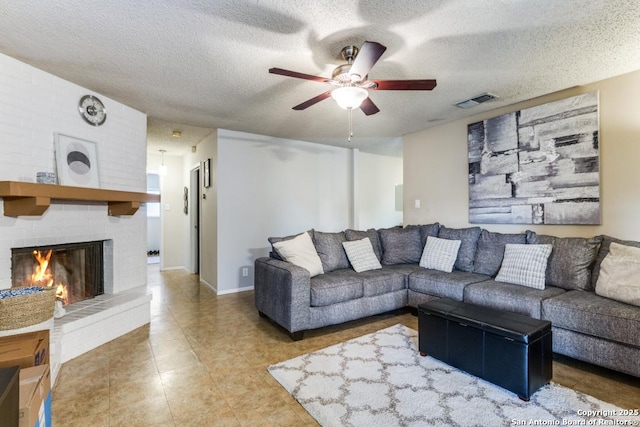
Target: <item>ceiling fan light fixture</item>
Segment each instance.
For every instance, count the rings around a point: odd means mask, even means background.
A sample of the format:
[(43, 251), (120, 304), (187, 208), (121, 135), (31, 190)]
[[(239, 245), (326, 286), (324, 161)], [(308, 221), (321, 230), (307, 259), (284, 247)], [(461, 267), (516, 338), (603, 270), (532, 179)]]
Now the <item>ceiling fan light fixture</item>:
[(333, 70), (331, 79), (274, 67), (269, 69), (269, 73), (334, 85), (338, 89), (328, 90), (291, 108), (297, 111), (304, 110), (330, 97), (334, 98), (340, 107), (351, 112), (355, 108), (360, 108), (364, 114), (368, 116), (378, 113), (379, 109), (369, 97), (367, 90), (372, 89), (379, 91), (401, 90), (408, 91), (430, 91), (436, 87), (436, 80), (432, 79), (406, 80), (368, 80), (368, 75), (372, 68), (378, 61), (387, 48), (380, 43), (369, 41), (365, 41), (360, 49), (353, 46), (347, 46), (342, 51), (342, 55), (347, 63), (340, 65)]
[(332, 98), (336, 101), (341, 108), (349, 110), (355, 108), (359, 108), (362, 102), (368, 97), (368, 92), (364, 89), (359, 87), (349, 86), (341, 87), (334, 90), (331, 93)]

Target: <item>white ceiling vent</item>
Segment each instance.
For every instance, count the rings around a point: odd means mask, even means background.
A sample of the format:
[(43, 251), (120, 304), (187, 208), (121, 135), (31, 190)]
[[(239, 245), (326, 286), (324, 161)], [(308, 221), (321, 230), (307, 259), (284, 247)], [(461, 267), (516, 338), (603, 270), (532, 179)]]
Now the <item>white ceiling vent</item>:
[(485, 93), (479, 96), (454, 104), (460, 108), (470, 108), (485, 102), (498, 98), (497, 96), (489, 93)]

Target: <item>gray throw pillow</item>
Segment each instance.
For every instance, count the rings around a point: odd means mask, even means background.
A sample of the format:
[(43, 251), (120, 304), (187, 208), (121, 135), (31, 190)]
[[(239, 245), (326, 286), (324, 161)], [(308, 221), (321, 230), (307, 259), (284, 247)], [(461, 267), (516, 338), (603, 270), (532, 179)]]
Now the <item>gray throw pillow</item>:
[(610, 244), (614, 242), (622, 245), (636, 247), (640, 248), (640, 242), (636, 241), (624, 240), (619, 239), (606, 235), (597, 236), (597, 238), (601, 239), (601, 243), (595, 263), (593, 267), (592, 282), (592, 289), (595, 289), (599, 274), (600, 270), (600, 266), (602, 262), (609, 252)]
[(545, 235), (539, 235), (532, 231), (526, 231), (527, 244), (551, 244), (553, 249), (549, 258), (546, 273), (546, 284), (569, 290), (578, 289), (593, 291), (594, 287), (591, 280), (591, 268), (596, 257), (597, 250), (601, 240), (600, 237), (589, 238), (569, 237), (562, 238)]
[(377, 230), (370, 228), (369, 230), (363, 231), (348, 229), (345, 232), (345, 236), (348, 241), (361, 240), (367, 237), (369, 238), (373, 247), (374, 253), (380, 262), (382, 258), (382, 250), (380, 241), (379, 236)]
[(423, 248), (421, 242), (420, 228), (416, 226), (404, 228), (397, 227), (386, 229), (382, 229), (378, 230), (383, 251), (381, 263), (385, 265), (404, 264), (413, 263), (418, 264), (421, 257)]
[(419, 226), (421, 233), (421, 242), (423, 249), (426, 244), (427, 237), (438, 237), (440, 225), (438, 222), (432, 224), (420, 225)]
[(477, 248), (477, 244), (481, 231), (481, 227), (475, 227), (459, 229), (448, 228), (444, 226), (440, 226), (439, 233), (437, 237), (452, 240), (461, 240), (461, 243), (460, 247), (454, 268), (461, 271), (470, 272), (474, 272), (474, 260)]
[(314, 229), (313, 236), (313, 241), (317, 252), (321, 260), (324, 272), (327, 273), (339, 269), (344, 269), (349, 268), (349, 261), (343, 246), (342, 243), (346, 241), (346, 238), (344, 232), (329, 233), (316, 231)]
[(506, 244), (526, 244), (526, 234), (504, 234), (495, 232), (491, 232), (483, 229), (479, 237), (477, 245), (477, 249), (474, 261), (474, 272), (495, 277), (499, 270), (503, 260), (504, 254), (504, 249)]

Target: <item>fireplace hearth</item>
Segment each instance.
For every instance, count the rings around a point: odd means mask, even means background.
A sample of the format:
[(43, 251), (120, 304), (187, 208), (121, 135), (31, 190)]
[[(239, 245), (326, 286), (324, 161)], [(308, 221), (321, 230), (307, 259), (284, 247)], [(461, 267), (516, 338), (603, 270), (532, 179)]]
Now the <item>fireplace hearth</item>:
[(95, 297), (104, 293), (104, 241), (93, 241), (34, 247), (11, 248), (12, 287), (17, 287), (33, 285), (56, 288), (56, 296), (65, 306)]

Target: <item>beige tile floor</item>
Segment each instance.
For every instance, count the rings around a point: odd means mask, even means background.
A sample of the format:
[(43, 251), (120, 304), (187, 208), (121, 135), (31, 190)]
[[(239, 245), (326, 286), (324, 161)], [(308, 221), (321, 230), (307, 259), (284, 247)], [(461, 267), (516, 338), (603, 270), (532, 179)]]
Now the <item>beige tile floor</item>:
[[(197, 276), (178, 271), (160, 272), (157, 264), (149, 266), (149, 287), (153, 294), (151, 323), (64, 364), (55, 385), (53, 395), (53, 421), (55, 427), (82, 426), (252, 426), (258, 425), (289, 426), (317, 425), (304, 409), (296, 403), (265, 370), (269, 365), (399, 323), (417, 330), (417, 318), (409, 313), (387, 314), (307, 333), (304, 341), (292, 342), (286, 334), (266, 320), (259, 317), (253, 305), (253, 292), (247, 292), (217, 297), (206, 287), (199, 285)], [(638, 379), (558, 356), (554, 363), (554, 381), (626, 408), (640, 408), (640, 385)]]

